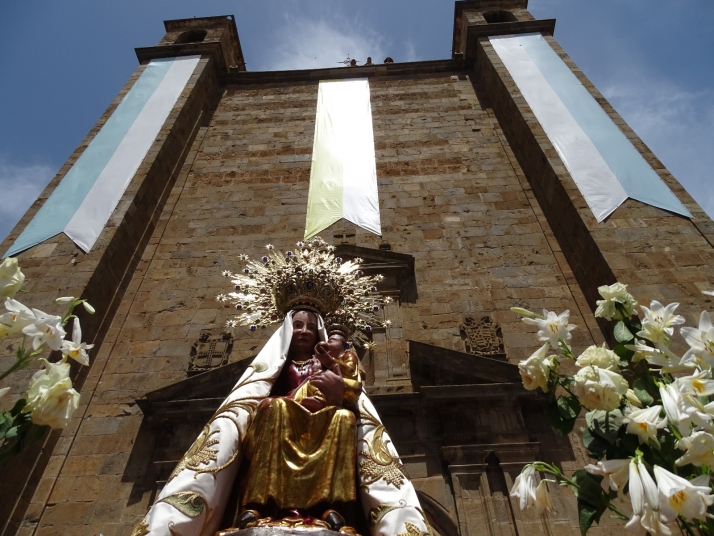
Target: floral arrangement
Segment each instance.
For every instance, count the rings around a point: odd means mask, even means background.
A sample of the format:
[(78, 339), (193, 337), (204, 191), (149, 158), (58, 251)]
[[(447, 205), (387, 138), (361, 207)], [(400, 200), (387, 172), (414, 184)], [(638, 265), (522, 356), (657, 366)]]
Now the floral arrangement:
[[(44, 367), (33, 375), (25, 398), (18, 400), (10, 411), (0, 411), (0, 463), (4, 462), (41, 438), (51, 428), (65, 428), (79, 404), (80, 395), (73, 387), (70, 377), (70, 365), (67, 359), (72, 359), (83, 365), (89, 365), (88, 350), (94, 346), (83, 343), (80, 322), (73, 312), (80, 303), (90, 315), (95, 312), (91, 305), (84, 300), (68, 297), (59, 298), (54, 302), (67, 308), (62, 316), (49, 314), (37, 309), (30, 309), (14, 298), (22, 289), (25, 278), (15, 258), (6, 258), (0, 265), (0, 298), (5, 300), (6, 313), (0, 315), (0, 339), (15, 336), (22, 336), (22, 341), (16, 353), (16, 360), (9, 368), (0, 374), (0, 381), (37, 360), (41, 361)], [(40, 356), (46, 348), (62, 352), (60, 361), (53, 363)], [(65, 340), (65, 326), (72, 319), (72, 340)], [(0, 398), (7, 394), (11, 387), (0, 388)]]
[[(670, 523), (676, 522), (684, 534), (714, 534), (714, 496), (711, 485), (711, 473), (714, 469), (714, 381), (711, 369), (714, 364), (714, 329), (708, 312), (701, 312), (698, 328), (681, 326), (678, 330), (690, 348), (680, 357), (670, 348), (676, 326), (684, 325), (685, 319), (675, 313), (679, 303), (665, 305), (653, 300), (649, 307), (641, 306), (643, 318), (639, 319), (636, 309), (637, 303), (622, 283), (598, 288), (602, 300), (598, 300), (595, 316), (614, 322), (614, 335), (619, 344), (613, 349), (592, 345), (576, 357), (569, 343), (574, 325), (569, 324), (569, 311), (559, 314), (545, 310), (542, 316), (522, 308), (511, 309), (524, 317), (523, 321), (538, 328), (538, 339), (544, 343), (530, 358), (518, 364), (524, 387), (529, 390), (541, 389), (546, 394), (546, 417), (555, 430), (562, 435), (571, 432), (582, 410), (586, 410), (582, 442), (595, 462), (567, 477), (556, 465), (543, 462), (527, 464), (515, 481), (511, 496), (517, 498), (521, 510), (533, 507), (539, 515), (552, 508), (547, 481), (570, 487), (577, 498), (580, 527), (583, 535), (608, 509), (613, 517), (627, 520), (626, 529), (636, 534), (671, 535)], [(560, 374), (562, 360), (572, 360), (579, 369), (574, 376)], [(554, 477), (537, 481), (538, 472)]]

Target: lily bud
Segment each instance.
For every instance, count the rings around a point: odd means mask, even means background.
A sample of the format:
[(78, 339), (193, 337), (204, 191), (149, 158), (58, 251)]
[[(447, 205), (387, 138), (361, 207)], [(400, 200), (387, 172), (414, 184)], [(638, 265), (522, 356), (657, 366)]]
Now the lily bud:
[(632, 389), (628, 389), (625, 395), (628, 401), (634, 406), (641, 408), (643, 407), (641, 402)]
[(84, 308), (89, 314), (93, 314), (96, 312), (94, 308), (88, 302), (84, 301), (82, 304)]
[(523, 308), (517, 307), (511, 307), (510, 310), (515, 313), (518, 314), (526, 316), (535, 317), (539, 317), (541, 316), (528, 310)]
[(65, 297), (56, 298), (55, 303), (62, 305), (66, 305), (72, 303), (75, 299), (75, 297), (69, 296)]

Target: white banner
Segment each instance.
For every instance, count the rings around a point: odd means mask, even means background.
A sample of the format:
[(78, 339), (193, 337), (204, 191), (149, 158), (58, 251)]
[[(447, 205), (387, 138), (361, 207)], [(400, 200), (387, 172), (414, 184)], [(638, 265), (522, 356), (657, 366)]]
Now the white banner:
[(319, 87), (305, 235), (306, 239), (312, 237), (340, 219), (344, 218), (373, 233), (381, 235), (376, 166), (369, 86), (368, 79), (321, 81)]
[(540, 34), (522, 34), (515, 36), (489, 37), (491, 43), (549, 138), (599, 223), (629, 197), (678, 214), (692, 216), (563, 61)]
[(13, 255), (38, 244), (64, 231), (85, 253), (90, 251), (165, 122), (198, 63), (200, 56), (152, 60), (101, 129), (5, 255)]

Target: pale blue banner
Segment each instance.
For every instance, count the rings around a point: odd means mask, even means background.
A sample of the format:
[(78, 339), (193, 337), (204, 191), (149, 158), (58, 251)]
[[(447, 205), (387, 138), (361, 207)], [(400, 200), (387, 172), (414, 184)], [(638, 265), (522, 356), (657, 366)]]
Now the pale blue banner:
[(151, 96), (164, 78), (175, 58), (169, 58), (151, 61), (101, 129), (34, 217), (5, 254), (6, 258), (38, 244), (62, 232), (75, 214), (100, 174), (104, 169)]
[(692, 217), (689, 212), (592, 96), (544, 38), (541, 34), (518, 35), (518, 41), (528, 54), (581, 128), (591, 140), (630, 198), (685, 216)]

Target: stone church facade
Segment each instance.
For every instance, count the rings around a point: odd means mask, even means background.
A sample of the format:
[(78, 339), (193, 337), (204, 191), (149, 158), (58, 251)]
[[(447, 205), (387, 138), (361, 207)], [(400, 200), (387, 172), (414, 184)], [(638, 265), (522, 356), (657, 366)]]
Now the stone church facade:
[[(574, 471), (588, 460), (578, 437), (558, 438), (545, 421), (542, 396), (522, 388), (516, 364), (536, 350), (536, 336), (508, 308), (570, 310), (575, 349), (612, 341), (611, 334), (593, 317), (598, 286), (621, 280), (637, 299), (678, 303), (689, 324), (712, 303), (700, 291), (714, 288), (714, 224), (573, 63), (552, 36), (555, 20), (535, 20), (526, 9), (527, 0), (456, 1), (452, 59), (306, 71), (247, 72), (232, 16), (166, 21), (166, 36), (154, 47), (136, 49), (140, 65), (110, 106), (2, 245), (5, 252), (66, 174), (152, 59), (199, 53), (201, 60), (90, 254), (83, 253), (63, 234), (18, 254), (27, 279), (26, 304), (45, 309), (57, 296), (78, 295), (95, 304), (97, 315), (81, 315), (86, 341), (95, 344), (91, 366), (74, 370), (75, 383), (83, 396), (73, 422), (0, 470), (0, 535), (129, 535), (151, 505), (169, 473), (269, 335), (244, 329), (226, 333), (225, 322), (234, 312), (214, 299), (228, 284), (221, 271), (240, 267), (239, 254), (259, 255), (267, 242), (284, 251), (303, 237), (319, 80), (369, 78), (383, 235), (379, 237), (342, 220), (321, 233), (346, 258), (362, 257), (367, 272), (385, 274), (384, 292), (396, 299), (386, 312), (393, 325), (373, 336), (377, 347), (361, 356), (367, 375), (367, 388), (410, 474), (434, 531), (441, 535), (578, 534), (577, 510), (571, 492), (553, 489), (555, 511), (542, 518), (521, 511), (507, 493), (523, 465), (538, 458)], [(694, 217), (690, 219), (630, 199), (599, 224), (490, 42), (488, 36), (540, 32)], [(33, 371), (15, 377), (12, 395), (21, 396)], [(620, 529), (605, 518), (592, 535)], [(3, 363), (10, 363), (17, 340), (3, 347)]]

